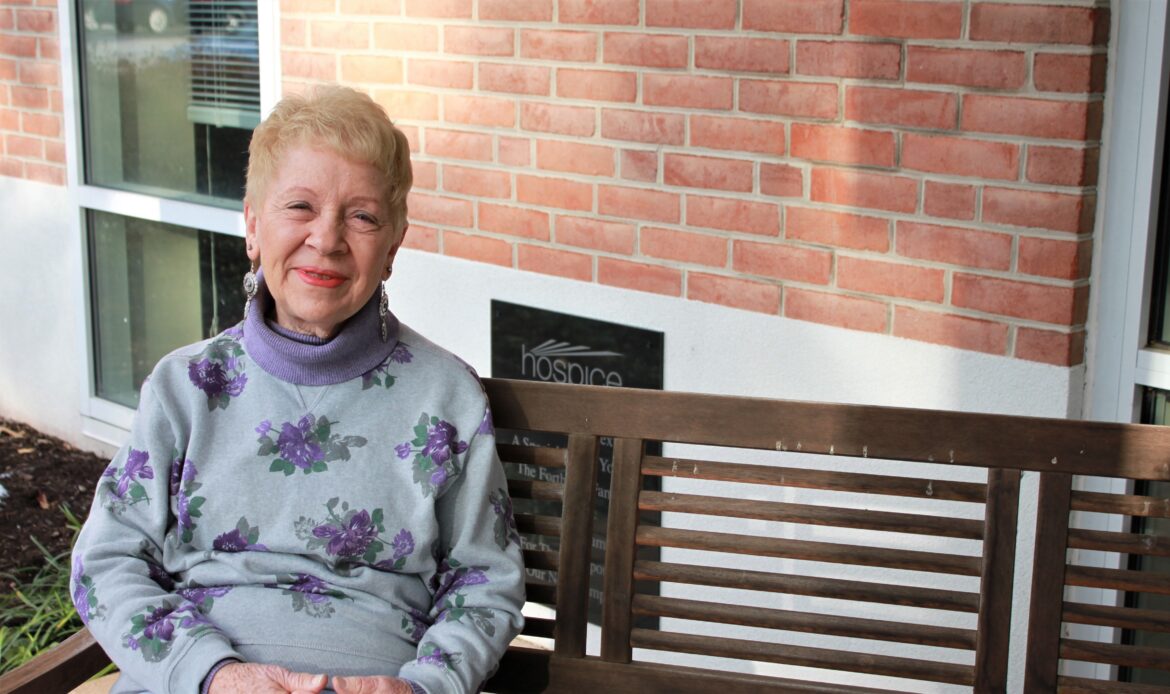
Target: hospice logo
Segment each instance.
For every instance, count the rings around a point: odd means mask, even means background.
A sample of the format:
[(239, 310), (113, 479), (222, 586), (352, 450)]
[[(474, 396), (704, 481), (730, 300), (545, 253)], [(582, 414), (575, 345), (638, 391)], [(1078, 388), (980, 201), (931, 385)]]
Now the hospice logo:
[(621, 352), (595, 350), (588, 346), (572, 345), (567, 342), (549, 339), (530, 350), (522, 343), (520, 353), (522, 375), (544, 381), (590, 385), (622, 386), (622, 378), (618, 372), (606, 370), (579, 360), (593, 358), (622, 356)]

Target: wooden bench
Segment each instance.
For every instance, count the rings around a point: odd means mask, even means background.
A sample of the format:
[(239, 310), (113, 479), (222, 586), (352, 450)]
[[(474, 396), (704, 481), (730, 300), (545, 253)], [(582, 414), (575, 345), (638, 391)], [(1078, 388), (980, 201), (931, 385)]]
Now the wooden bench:
[[(516, 478), (511, 485), (519, 528), (527, 543), (529, 616), (523, 637), (511, 647), (487, 691), (742, 692), (896, 692), (951, 685), (977, 692), (1037, 692), (1170, 691), (1162, 688), (1058, 675), (1061, 661), (1170, 670), (1170, 650), (1122, 645), (1110, 636), (1131, 628), (1170, 633), (1170, 613), (1071, 602), (1067, 586), (1170, 595), (1170, 575), (1129, 570), (1120, 555), (1170, 556), (1168, 539), (1077, 527), (1085, 513), (1170, 518), (1170, 499), (1077, 490), (1076, 474), (1133, 480), (1170, 480), (1170, 428), (964, 413), (487, 380), (502, 457)], [(106, 657), (84, 632), (0, 680), (0, 692), (64, 692), (100, 668)], [(607, 520), (594, 522), (602, 438), (612, 441)], [(1105, 642), (1061, 636), (1068, 623), (1101, 627)], [(1030, 610), (1013, 609), (1013, 593), (1030, 572)], [(1082, 567), (1075, 562), (1085, 552), (1108, 552), (1113, 566)], [(590, 587), (592, 549), (605, 542), (600, 584)], [(550, 434), (564, 434), (562, 446), (514, 445)], [(602, 604), (600, 619), (590, 625), (590, 598)]]

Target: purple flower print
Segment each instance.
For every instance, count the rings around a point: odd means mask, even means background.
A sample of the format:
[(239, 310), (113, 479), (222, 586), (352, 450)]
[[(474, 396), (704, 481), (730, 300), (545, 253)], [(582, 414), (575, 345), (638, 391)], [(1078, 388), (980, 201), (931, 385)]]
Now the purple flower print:
[(327, 553), (343, 557), (352, 557), (362, 555), (377, 536), (377, 529), (373, 526), (370, 515), (367, 511), (363, 510), (354, 515), (344, 526), (325, 524), (312, 529), (314, 536), (324, 539), (328, 539)]
[(330, 587), (324, 580), (310, 574), (299, 573), (288, 575), (277, 575), (277, 584), (266, 584), (270, 588), (282, 587), (282, 594), (291, 596), (294, 610), (315, 618), (328, 618), (333, 615), (334, 609), (331, 603), (334, 598), (350, 599), (346, 594)]
[(408, 609), (408, 616), (403, 616), (401, 625), (404, 632), (408, 634), (408, 638), (415, 643), (419, 642), (427, 630), (432, 624), (425, 613), (412, 607)]
[(410, 363), (414, 357), (406, 344), (399, 342), (391, 353), (389, 358), (393, 363), (400, 364)]
[(149, 464), (149, 454), (145, 451), (140, 451), (130, 448), (125, 466), (122, 470), (117, 482), (114, 493), (119, 499), (124, 498), (131, 485), (139, 479), (154, 479), (153, 470)]
[(195, 480), (199, 472), (194, 461), (177, 456), (172, 465), (170, 478), (175, 507), (176, 522), (180, 541), (184, 543), (190, 543), (193, 539), (193, 534), (196, 527), (195, 519), (202, 516), (200, 508), (205, 501), (205, 497), (193, 495), (203, 486)]
[(206, 358), (198, 361), (192, 360), (188, 367), (188, 374), (190, 381), (210, 398), (216, 398), (224, 394), (235, 397), (241, 394), (247, 381), (247, 375), (242, 372), (230, 377), (228, 370), (237, 365), (234, 359), (229, 358), (230, 362), (222, 364)]
[(242, 322), (223, 331), (224, 335), (237, 340), (242, 339), (243, 335), (243, 331)]
[(499, 547), (506, 550), (510, 541), (520, 545), (521, 541), (513, 513), (511, 501), (505, 489), (501, 487), (490, 493), (488, 499), (495, 517), (493, 530), (494, 538)]
[(395, 447), (396, 454), (399, 459), (404, 460), (410, 456), (412, 449), (409, 442), (403, 442)]
[(217, 536), (213, 541), (212, 546), (214, 550), (226, 552), (259, 551), (267, 551), (267, 546), (258, 543), (260, 532), (258, 527), (254, 527), (249, 524), (246, 517), (241, 517), (234, 528)]
[(413, 462), (414, 481), (422, 487), (424, 496), (437, 495), (457, 475), (461, 472), (461, 465), (457, 456), (468, 450), (468, 442), (459, 440), (457, 428), (448, 421), (422, 413), (418, 423), (413, 429), (415, 436), (412, 441), (400, 444), (394, 448), (399, 458), (404, 460), (412, 451), (415, 455)]
[(179, 589), (177, 593), (201, 609), (209, 609), (214, 598), (222, 597), (228, 594), (231, 590), (231, 586), (211, 586), (209, 587), (199, 586), (189, 588)]
[(170, 495), (173, 497), (179, 494), (183, 471), (183, 461), (181, 458), (173, 461), (170, 469), (169, 482)]
[(272, 428), (272, 423), (268, 420), (263, 420), (255, 429), (256, 433), (262, 437), (267, 435)]
[(174, 585), (174, 579), (162, 566), (152, 559), (148, 558), (144, 558), (147, 566), (148, 577), (158, 585), (168, 591), (173, 589)]
[(395, 560), (406, 556), (410, 554), (414, 551), (415, 545), (414, 539), (412, 534), (408, 529), (403, 529), (392, 539), (392, 553)]
[(448, 478), (448, 473), (446, 469), (442, 467), (438, 467), (432, 472), (429, 478), (430, 484), (435, 488), (441, 488), (446, 482)]
[(75, 555), (73, 559), (72, 582), (72, 601), (76, 611), (84, 624), (89, 624), (91, 620), (101, 617), (105, 607), (99, 605), (94, 589), (94, 584), (92, 578), (86, 575), (84, 571), (83, 561), (80, 555)]
[(452, 424), (444, 420), (440, 420), (428, 428), (426, 443), (421, 454), (428, 457), (437, 465), (444, 465), (451, 457), (453, 453), (458, 454), (464, 452), (469, 445), (465, 442), (457, 440), (457, 431)]
[(191, 638), (199, 638), (213, 628), (211, 622), (200, 612), (194, 602), (184, 601), (177, 606), (165, 603), (159, 607), (149, 606), (144, 612), (134, 615), (131, 619), (131, 630), (122, 636), (125, 644), (130, 650), (139, 651), (147, 662), (159, 662), (168, 655), (178, 629), (186, 630)]
[(174, 622), (169, 618), (174, 610), (166, 605), (153, 610), (145, 619), (145, 627), (143, 631), (143, 637), (150, 639), (154, 639), (168, 641), (172, 640), (175, 626)]
[(484, 414), (480, 424), (476, 431), (476, 434), (494, 435), (494, 426), (493, 419), (490, 407), (485, 408)]
[(287, 589), (304, 594), (306, 599), (310, 602), (318, 604), (328, 602), (330, 591), (326, 583), (321, 579), (308, 574), (296, 574), (294, 582)]
[(282, 429), (276, 443), (282, 458), (290, 462), (299, 469), (305, 470), (310, 468), (314, 462), (323, 460), (323, 452), (312, 434), (313, 420), (312, 415), (305, 415), (296, 425), (286, 422), (282, 425)]
[(461, 660), (461, 653), (455, 652), (448, 653), (443, 651), (439, 646), (432, 644), (428, 644), (420, 648), (417, 662), (421, 664), (425, 664), (437, 666), (445, 669), (458, 664)]

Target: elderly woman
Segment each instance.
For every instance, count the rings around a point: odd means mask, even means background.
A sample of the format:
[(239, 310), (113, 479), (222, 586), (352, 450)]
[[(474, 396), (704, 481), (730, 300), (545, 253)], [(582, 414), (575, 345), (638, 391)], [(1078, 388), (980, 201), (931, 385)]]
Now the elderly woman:
[(324, 692), (474, 692), (487, 677), (522, 624), (523, 578), (520, 550), (485, 394), (474, 373), (455, 357), (398, 322), (388, 309), (384, 285), (406, 229), (406, 197), (412, 182), (407, 140), (369, 97), (335, 86), (282, 101), (253, 135), (245, 196), (246, 249), (255, 271), (244, 278), (248, 298), (242, 323), (210, 339), (164, 356), (145, 384), (129, 440), (104, 473), (74, 553), (72, 589), (77, 611), (122, 673), (112, 692)]

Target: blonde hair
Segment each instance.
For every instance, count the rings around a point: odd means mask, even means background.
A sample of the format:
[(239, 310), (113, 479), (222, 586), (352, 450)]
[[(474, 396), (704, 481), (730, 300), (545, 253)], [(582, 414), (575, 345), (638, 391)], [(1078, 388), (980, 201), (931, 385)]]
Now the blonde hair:
[(385, 187), (384, 196), (391, 212), (391, 220), (396, 236), (406, 227), (407, 199), (413, 180), (408, 141), (403, 133), (393, 125), (382, 107), (365, 94), (346, 87), (333, 85), (320, 87), (307, 94), (296, 94), (283, 97), (267, 118), (254, 131), (249, 148), (245, 201), (254, 206), (261, 201), (283, 155), (290, 147), (305, 143), (326, 145), (344, 157), (372, 165), (382, 172)]

